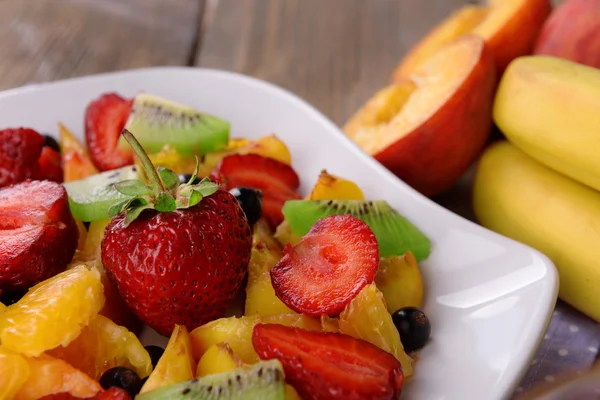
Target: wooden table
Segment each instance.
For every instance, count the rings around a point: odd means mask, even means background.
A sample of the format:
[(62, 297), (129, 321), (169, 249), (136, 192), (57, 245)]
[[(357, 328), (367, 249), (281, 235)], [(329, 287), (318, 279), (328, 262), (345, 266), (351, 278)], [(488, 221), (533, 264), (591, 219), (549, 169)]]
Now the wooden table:
[[(31, 83), (117, 70), (159, 65), (191, 65), (236, 71), (270, 81), (289, 89), (313, 104), (336, 123), (341, 124), (376, 90), (389, 82), (391, 72), (404, 53), (432, 26), (457, 7), (473, 1), (466, 0), (10, 0), (0, 0), (0, 90)], [(587, 368), (593, 361), (599, 342), (585, 342), (590, 354), (570, 361), (567, 368), (548, 355), (549, 351), (564, 350), (560, 341), (553, 347), (542, 347), (521, 388), (527, 389), (539, 381), (548, 380), (547, 372)], [(447, 207), (471, 219), (468, 173), (460, 185), (437, 200)], [(549, 331), (557, 338), (577, 324), (593, 337), (598, 325), (575, 313), (570, 319), (554, 319)], [(561, 305), (560, 315), (573, 312)]]

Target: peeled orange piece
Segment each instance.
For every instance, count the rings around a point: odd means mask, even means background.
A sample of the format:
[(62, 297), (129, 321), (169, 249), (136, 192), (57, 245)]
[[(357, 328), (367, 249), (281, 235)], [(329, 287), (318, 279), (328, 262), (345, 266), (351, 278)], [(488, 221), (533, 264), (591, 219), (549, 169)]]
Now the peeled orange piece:
[(0, 399), (13, 399), (19, 390), (27, 380), (30, 374), (30, 370), (27, 362), (24, 357), (0, 346)]
[(78, 336), (82, 330), (98, 312), (103, 307), (105, 299), (99, 272), (95, 269), (89, 269), (82, 264), (72, 269), (63, 272), (32, 287), (26, 295), (16, 303), (7, 307), (5, 311), (0, 314), (0, 341), (4, 347), (15, 352), (30, 356), (38, 356), (45, 351), (52, 349), (61, 345), (66, 346)]
[(66, 361), (91, 377), (98, 380), (106, 370), (119, 366), (130, 368), (136, 371), (141, 378), (147, 377), (152, 371), (151, 359), (148, 353), (137, 337), (125, 327), (117, 325), (109, 319), (101, 315), (97, 315), (91, 320), (89, 325), (83, 329), (78, 337), (65, 347), (58, 347), (48, 352), (48, 354)]

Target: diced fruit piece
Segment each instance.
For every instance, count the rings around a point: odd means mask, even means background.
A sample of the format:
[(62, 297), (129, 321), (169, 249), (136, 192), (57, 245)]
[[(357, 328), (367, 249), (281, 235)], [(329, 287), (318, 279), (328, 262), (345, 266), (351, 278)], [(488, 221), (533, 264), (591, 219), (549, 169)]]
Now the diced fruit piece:
[[(126, 129), (134, 133), (142, 146), (149, 153), (154, 153), (160, 151), (164, 145), (169, 144), (179, 153), (186, 155), (204, 154), (224, 150), (228, 143), (230, 126), (229, 122), (214, 116), (200, 112), (190, 107), (170, 100), (146, 93), (140, 93), (135, 97), (130, 115), (125, 125)], [(131, 148), (125, 139), (121, 138), (117, 147), (120, 151), (126, 151)]]
[(596, 0), (567, 0), (561, 2), (554, 10), (543, 26), (533, 53), (540, 55), (547, 55), (566, 59), (600, 69), (600, 27), (598, 23), (600, 19), (600, 3)]
[(282, 363), (287, 381), (293, 385), (302, 398), (330, 400), (345, 398), (361, 400), (383, 399), (387, 400), (398, 399), (404, 379), (401, 366), (393, 356), (366, 342), (349, 336), (335, 333), (313, 332), (301, 329), (269, 324), (259, 324), (254, 328), (252, 342), (261, 359), (277, 359)]
[(344, 131), (349, 138), (410, 186), (427, 196), (434, 196), (450, 188), (476, 159), (486, 144), (492, 125), (491, 113), (497, 80), (494, 67), (492, 54), (480, 38), (468, 34), (452, 42), (418, 67), (408, 80), (391, 85), (377, 92), (344, 126)]
[(395, 210), (384, 200), (375, 201), (332, 200), (328, 201), (297, 200), (286, 202), (283, 208), (283, 213), (293, 232), (299, 236), (304, 236), (319, 219), (333, 215), (349, 214), (359, 219), (369, 226), (377, 238), (381, 257), (386, 257), (396, 255), (403, 255), (407, 251), (411, 251), (419, 261), (429, 257), (431, 242), (421, 231)]
[(284, 377), (283, 370), (280, 362), (276, 360), (260, 362), (247, 368), (241, 368), (231, 371), (207, 376), (149, 392), (137, 397), (136, 400), (174, 400), (190, 398), (200, 400), (220, 399), (245, 400), (257, 399), (266, 400), (285, 400)]
[(326, 315), (321, 315), (321, 321), (322, 331), (327, 332), (339, 332), (339, 319), (337, 318), (332, 318)]
[(96, 167), (101, 171), (105, 171), (120, 168), (133, 163), (133, 153), (131, 148), (121, 148), (117, 145), (122, 131), (129, 116), (133, 104), (133, 100), (125, 99), (115, 93), (106, 93), (101, 96), (90, 103), (87, 107), (85, 115), (85, 135), (87, 146), (91, 159)]
[(104, 389), (109, 389), (115, 387), (120, 388), (127, 391), (130, 396), (133, 397), (139, 393), (142, 386), (143, 382), (139, 375), (134, 370), (124, 367), (113, 367), (104, 373), (99, 380), (99, 382)]
[(102, 307), (104, 303), (103, 289), (99, 272), (81, 265), (57, 275), (36, 285), (21, 299), (16, 303), (8, 307), (0, 316), (0, 341), (3, 347), (25, 355), (36, 356), (59, 345), (66, 346), (75, 339)]
[(263, 196), (261, 191), (257, 189), (241, 187), (237, 187), (230, 190), (230, 192), (236, 199), (247, 217), (249, 225), (252, 226), (261, 218), (262, 212), (262, 200)]
[(235, 154), (224, 158), (211, 174), (212, 179), (220, 182), (228, 189), (241, 186), (263, 190), (262, 214), (273, 230), (284, 219), (281, 211), (284, 203), (288, 200), (301, 198), (296, 192), (299, 186), (299, 177), (291, 166), (273, 159), (264, 157), (254, 154), (247, 154), (243, 155)]
[(63, 169), (61, 163), (61, 154), (49, 147), (45, 146), (42, 150), (41, 154), (38, 161), (40, 172), (38, 179), (43, 180), (48, 180), (56, 182), (63, 182)]
[[(207, 176), (215, 165), (225, 156), (225, 152), (211, 153), (204, 156), (186, 155), (178, 152), (175, 148), (168, 144), (156, 152), (148, 155), (153, 164), (157, 167), (162, 167), (170, 169), (178, 174), (193, 173), (196, 165), (196, 160), (200, 161), (198, 176)], [(139, 169), (139, 174), (138, 179), (146, 179), (140, 160), (136, 158), (135, 162)], [(208, 158), (214, 158), (218, 157), (216, 161), (213, 165), (207, 167)]]
[(374, 283), (364, 287), (361, 291), (350, 303), (340, 315), (339, 320), (339, 325), (340, 333), (346, 334), (366, 341), (393, 355), (401, 363), (404, 376), (408, 377), (412, 375), (413, 371), (411, 360), (405, 352), (398, 332), (388, 311), (382, 294)]
[(276, 295), (271, 280), (271, 276), (269, 271), (265, 271), (260, 275), (252, 280), (249, 278), (246, 290), (246, 299), (244, 315), (248, 316), (255, 315), (269, 316), (270, 315), (289, 314), (293, 313), (293, 310), (286, 306)]
[(431, 30), (405, 57), (394, 73), (395, 81), (408, 77), (420, 63), (440, 51), (443, 46), (462, 35), (468, 33), (477, 35), (484, 39), (494, 55), (498, 71), (502, 72), (514, 58), (525, 55), (530, 54), (543, 24), (550, 12), (551, 8), (549, 0), (487, 0), (483, 6), (475, 5), (467, 5), (453, 13)]
[(69, 204), (74, 217), (82, 221), (87, 222), (109, 218), (108, 209), (114, 204), (127, 198), (127, 197), (119, 192), (114, 188), (114, 184), (123, 180), (134, 179), (137, 177), (137, 166), (127, 166), (119, 169), (107, 171), (79, 180), (66, 183), (64, 185), (69, 196)]
[(425, 346), (425, 345), (429, 339), (431, 331), (431, 326), (428, 318), (421, 310), (415, 307), (405, 307), (394, 312), (392, 316), (393, 321), (400, 335), (405, 350), (410, 352), (418, 350)]
[(326, 170), (322, 170), (316, 183), (311, 193), (307, 196), (306, 200), (364, 200), (365, 198), (363, 193), (356, 183), (346, 179), (329, 174)]
[(19, 390), (30, 376), (30, 371), (29, 366), (25, 358), (21, 355), (13, 352), (0, 345), (0, 399), (13, 399)]
[(101, 242), (103, 238), (106, 227), (110, 222), (110, 218), (106, 218), (93, 221), (88, 226), (86, 238), (83, 249), (78, 255), (78, 259), (82, 261), (88, 261), (99, 260), (101, 257)]
[(257, 154), (264, 157), (271, 158), (286, 164), (291, 165), (291, 155), (285, 143), (279, 139), (276, 135), (270, 135), (268, 136), (261, 137), (255, 140), (249, 140), (241, 139), (242, 143), (237, 146), (230, 142), (230, 146), (234, 146), (233, 151), (238, 154)]
[(278, 298), (294, 311), (316, 316), (338, 314), (363, 287), (374, 280), (379, 264), (379, 251), (375, 236), (366, 223), (350, 215), (335, 215), (318, 220), (310, 230), (295, 247), (289, 246), (284, 249), (284, 256), (270, 272), (273, 287)]
[(39, 175), (40, 171), (38, 160), (41, 154), (44, 143), (44, 138), (34, 130), (26, 128), (18, 128), (16, 129), (6, 129), (0, 130), (0, 188), (21, 182), (27, 179), (37, 179)]
[(64, 270), (73, 257), (78, 244), (78, 228), (69, 210), (65, 189), (58, 183), (46, 181), (27, 181), (0, 189), (0, 290), (25, 290), (35, 284)]
[(73, 366), (97, 380), (109, 369), (115, 367), (126, 367), (135, 370), (142, 379), (148, 376), (152, 370), (151, 360), (148, 353), (135, 335), (124, 327), (117, 325), (109, 319), (101, 315), (96, 315), (74, 340), (65, 347), (60, 346), (47, 352), (51, 356), (64, 360)]
[(0, 313), (4, 312), (7, 307), (6, 305), (0, 302)]
[(274, 238), (279, 242), (281, 246), (285, 247), (288, 243), (291, 245), (295, 245), (299, 243), (301, 239), (301, 236), (295, 234), (291, 229), (288, 222), (284, 220), (283, 222), (278, 225), (274, 234)]
[(299, 327), (312, 330), (321, 330), (320, 320), (300, 314), (284, 314), (286, 315), (266, 316), (251, 316), (222, 318), (208, 323), (198, 328), (191, 332), (191, 339), (194, 357), (198, 359), (212, 346), (218, 343), (227, 343), (243, 363), (250, 364), (255, 363), (259, 359), (252, 345), (251, 339), (254, 326), (259, 323), (268, 323)]
[(84, 222), (78, 221), (80, 220), (75, 220), (76, 225), (78, 230), (78, 239), (77, 250), (76, 248), (77, 253), (78, 254), (74, 255), (73, 259), (76, 259), (77, 257), (84, 249), (87, 236), (87, 229), (83, 223)]
[(302, 399), (292, 385), (286, 383), (285, 388), (285, 400), (302, 400)]
[[(49, 395), (63, 393), (67, 393), (79, 398), (89, 398), (99, 393), (102, 389), (99, 383), (62, 360), (43, 354), (38, 357), (24, 357), (28, 365), (30, 373), (28, 378), (17, 393), (13, 400), (37, 400)], [(54, 328), (60, 326), (57, 322)]]
[[(95, 396), (91, 397), (86, 397), (87, 400), (132, 400), (131, 396), (125, 390), (115, 387), (99, 392)], [(84, 399), (74, 396), (69, 393), (59, 393), (45, 396), (39, 400), (84, 400)]]
[(62, 165), (64, 173), (63, 178), (64, 183), (85, 178), (98, 173), (99, 172), (91, 160), (89, 154), (82, 144), (63, 124), (59, 123), (59, 135), (62, 151)]
[(217, 343), (209, 348), (200, 359), (196, 369), (196, 377), (202, 377), (207, 375), (216, 374), (233, 370), (244, 366), (243, 364), (227, 343)]
[(189, 333), (185, 326), (176, 324), (174, 329), (163, 354), (155, 368), (141, 389), (140, 393), (144, 393), (191, 379), (195, 376), (196, 363), (192, 354), (192, 350)]
[(378, 271), (375, 280), (377, 287), (383, 294), (389, 312), (392, 313), (401, 308), (410, 306), (417, 307), (421, 307), (423, 296), (423, 280), (416, 259), (410, 251), (401, 256), (395, 256), (381, 259)]

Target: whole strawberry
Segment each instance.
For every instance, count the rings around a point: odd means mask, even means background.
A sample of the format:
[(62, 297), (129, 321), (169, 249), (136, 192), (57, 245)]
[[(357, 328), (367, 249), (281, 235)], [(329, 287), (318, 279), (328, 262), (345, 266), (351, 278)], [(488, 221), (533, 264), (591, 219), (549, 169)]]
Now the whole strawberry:
[(175, 324), (184, 325), (190, 330), (209, 321), (222, 317), (228, 305), (238, 291), (246, 274), (251, 250), (251, 231), (244, 213), (233, 195), (207, 179), (193, 185), (197, 170), (187, 184), (180, 185), (178, 176), (168, 169), (159, 168), (158, 173), (137, 141), (130, 132), (124, 130), (123, 134), (141, 161), (152, 185), (135, 180), (124, 181), (115, 185), (120, 192), (133, 197), (112, 207), (110, 213), (115, 215), (107, 227), (102, 244), (102, 261), (110, 278), (131, 310), (144, 322), (162, 335), (169, 336)]

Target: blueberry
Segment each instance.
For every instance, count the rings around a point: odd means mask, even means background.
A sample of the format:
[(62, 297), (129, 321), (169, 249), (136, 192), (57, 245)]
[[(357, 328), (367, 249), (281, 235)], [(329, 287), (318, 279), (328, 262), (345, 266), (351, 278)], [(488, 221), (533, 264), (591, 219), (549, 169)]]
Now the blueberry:
[(392, 316), (393, 321), (400, 335), (401, 341), (405, 350), (409, 352), (417, 350), (425, 346), (425, 345), (429, 339), (431, 331), (431, 326), (428, 318), (420, 309), (413, 307), (405, 307), (394, 312)]
[(132, 398), (138, 394), (142, 387), (143, 383), (138, 374), (134, 371), (128, 368), (122, 367), (115, 367), (104, 372), (99, 381), (100, 385), (105, 389), (108, 389), (112, 387), (117, 387), (125, 390), (130, 394)]
[(61, 152), (61, 149), (59, 144), (52, 136), (48, 135), (44, 135), (45, 143), (44, 141), (44, 146), (47, 146), (59, 153)]
[(153, 367), (156, 367), (157, 364), (164, 352), (164, 349), (158, 346), (151, 345), (145, 347), (149, 354), (152, 362)]
[[(186, 184), (191, 179), (192, 175), (193, 174), (181, 174), (180, 173), (179, 178), (181, 184)], [(200, 178), (199, 177), (195, 177), (197, 178), (192, 182), (192, 184), (196, 184), (200, 182)]]
[(27, 292), (27, 290), (22, 290), (18, 291), (3, 291), (1, 296), (0, 297), (0, 302), (7, 306), (15, 303), (21, 299)]
[(256, 189), (244, 187), (237, 187), (230, 190), (230, 192), (238, 201), (247, 218), (250, 225), (252, 225), (260, 219), (262, 214), (262, 200), (263, 196), (262, 191)]

